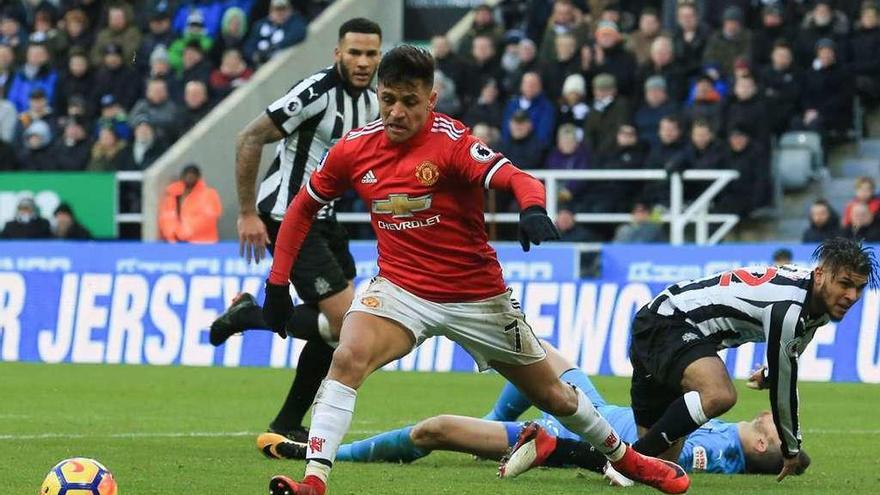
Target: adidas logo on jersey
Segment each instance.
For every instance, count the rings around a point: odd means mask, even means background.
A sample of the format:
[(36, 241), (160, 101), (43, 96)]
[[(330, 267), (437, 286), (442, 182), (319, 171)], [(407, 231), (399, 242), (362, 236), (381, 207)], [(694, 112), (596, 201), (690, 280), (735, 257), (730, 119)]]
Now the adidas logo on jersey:
[(377, 183), (377, 179), (372, 170), (367, 170), (369, 171), (365, 174), (364, 174), (362, 178), (361, 183), (366, 184), (372, 184)]

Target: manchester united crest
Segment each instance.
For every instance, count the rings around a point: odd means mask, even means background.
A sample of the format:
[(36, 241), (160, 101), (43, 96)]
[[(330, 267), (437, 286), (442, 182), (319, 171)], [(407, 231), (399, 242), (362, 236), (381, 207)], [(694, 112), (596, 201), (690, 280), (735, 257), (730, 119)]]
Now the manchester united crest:
[(375, 309), (381, 306), (380, 301), (377, 297), (373, 296), (366, 296), (361, 299), (361, 304), (366, 307), (371, 309)]
[(435, 184), (439, 178), (439, 171), (436, 165), (426, 160), (417, 166), (415, 175), (421, 184), (425, 186), (431, 186)]

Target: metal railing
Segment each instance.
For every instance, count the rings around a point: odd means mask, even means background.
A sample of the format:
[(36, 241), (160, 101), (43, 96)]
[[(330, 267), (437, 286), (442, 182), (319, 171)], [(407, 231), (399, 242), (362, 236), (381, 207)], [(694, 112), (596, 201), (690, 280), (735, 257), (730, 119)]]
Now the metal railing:
[[(695, 243), (700, 244), (717, 244), (739, 222), (739, 215), (708, 213), (711, 202), (726, 185), (740, 176), (736, 170), (687, 170), (682, 173), (657, 170), (534, 170), (528, 172), (545, 183), (548, 214), (554, 219), (558, 211), (558, 195), (561, 181), (579, 180), (594, 181), (598, 180), (657, 181), (670, 180), (670, 203), (668, 212), (660, 216), (660, 221), (670, 224), (670, 244), (679, 245), (685, 242), (685, 230), (692, 222), (695, 227)], [(631, 213), (577, 213), (574, 219), (580, 223), (625, 223), (632, 219)], [(690, 205), (684, 205), (684, 181), (713, 181)], [(486, 222), (515, 223), (520, 219), (518, 213), (485, 213)], [(349, 213), (341, 212), (337, 214), (338, 221), (352, 223), (366, 223), (370, 221), (370, 213)], [(710, 234), (711, 224), (720, 224), (716, 230)]]

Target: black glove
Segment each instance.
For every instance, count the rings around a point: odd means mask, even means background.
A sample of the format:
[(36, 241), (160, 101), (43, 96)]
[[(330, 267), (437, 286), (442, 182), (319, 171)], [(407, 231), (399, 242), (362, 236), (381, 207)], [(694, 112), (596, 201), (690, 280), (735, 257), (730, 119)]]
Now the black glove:
[(287, 323), (294, 313), (294, 309), (287, 284), (283, 285), (275, 285), (267, 281), (265, 288), (265, 298), (262, 310), (263, 318), (270, 328), (277, 333), (283, 338), (287, 338), (286, 327)]
[(519, 231), (519, 239), (523, 249), (527, 253), (530, 249), (530, 243), (538, 245), (547, 240), (555, 240), (560, 238), (560, 234), (550, 218), (548, 217), (545, 209), (539, 206), (531, 206), (520, 212)]

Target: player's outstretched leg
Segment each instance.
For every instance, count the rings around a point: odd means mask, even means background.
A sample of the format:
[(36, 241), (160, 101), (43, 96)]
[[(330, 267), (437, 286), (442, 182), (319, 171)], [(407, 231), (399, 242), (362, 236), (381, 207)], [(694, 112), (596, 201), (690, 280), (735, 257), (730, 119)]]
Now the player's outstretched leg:
[(228, 309), (211, 324), (209, 336), (210, 343), (214, 346), (222, 345), (232, 335), (243, 332), (248, 329), (255, 329), (270, 330), (268, 326), (263, 320), (261, 308), (254, 297), (248, 293), (241, 293), (236, 295)]

